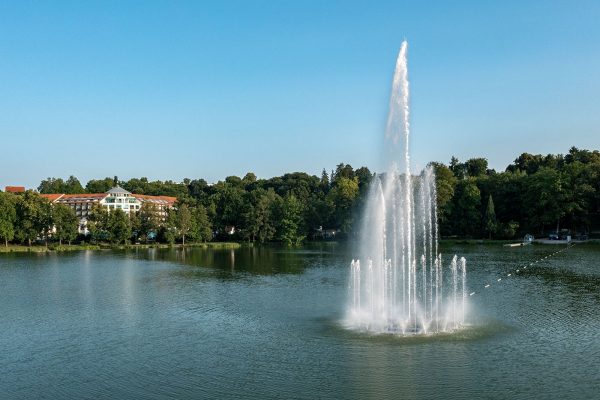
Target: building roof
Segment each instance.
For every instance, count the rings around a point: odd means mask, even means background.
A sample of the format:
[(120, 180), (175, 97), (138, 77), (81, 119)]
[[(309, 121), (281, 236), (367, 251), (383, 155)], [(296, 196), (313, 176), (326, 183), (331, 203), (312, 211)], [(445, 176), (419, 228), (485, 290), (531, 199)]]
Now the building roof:
[(108, 194), (130, 194), (132, 193), (124, 189), (119, 186), (115, 186), (106, 192)]
[(104, 193), (99, 194), (41, 194), (39, 195), (53, 202), (79, 202), (101, 200), (108, 195)]
[[(72, 194), (41, 194), (41, 196), (52, 202), (69, 203), (92, 201), (99, 201), (105, 198), (109, 195), (109, 192), (105, 193)], [(171, 207), (177, 201), (177, 197), (167, 196), (156, 196), (136, 194), (131, 194), (131, 196), (142, 202), (148, 202), (156, 204), (166, 205)], [(121, 188), (112, 188), (115, 189), (120, 189), (124, 192), (111, 192), (114, 193), (131, 193)]]
[(107, 195), (106, 193), (100, 193), (92, 194), (94, 193), (90, 194), (65, 194), (59, 199), (62, 201), (77, 201), (82, 200), (80, 201), (89, 200), (100, 200), (108, 196)]
[(163, 204), (167, 204), (171, 206), (177, 201), (177, 197), (167, 196), (156, 196), (146, 195), (136, 194), (132, 194), (132, 196), (143, 202), (146, 201), (154, 203)]
[(40, 194), (41, 197), (45, 198), (51, 202), (54, 202), (60, 198), (64, 196), (64, 194)]
[(25, 187), (23, 186), (6, 186), (5, 188), (5, 192), (18, 193), (26, 192), (25, 191)]

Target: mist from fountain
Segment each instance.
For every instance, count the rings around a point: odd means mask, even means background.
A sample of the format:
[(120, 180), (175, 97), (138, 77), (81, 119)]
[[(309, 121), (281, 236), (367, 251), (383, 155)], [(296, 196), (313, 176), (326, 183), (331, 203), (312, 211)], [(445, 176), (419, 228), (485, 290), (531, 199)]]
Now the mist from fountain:
[(411, 175), (409, 147), (410, 126), (409, 121), (409, 88), (407, 62), (407, 41), (401, 45), (394, 75), (386, 131), (387, 147), (397, 154), (402, 146), (400, 167), (395, 160), (391, 162), (387, 173), (375, 176), (371, 184), (363, 217), (360, 242), (360, 258), (350, 263), (349, 296), (345, 323), (351, 328), (375, 333), (424, 334), (454, 331), (465, 325), (467, 309), (466, 259), (453, 257), (446, 274), (438, 246), (438, 227), (435, 176), (433, 168), (429, 166), (418, 175)]

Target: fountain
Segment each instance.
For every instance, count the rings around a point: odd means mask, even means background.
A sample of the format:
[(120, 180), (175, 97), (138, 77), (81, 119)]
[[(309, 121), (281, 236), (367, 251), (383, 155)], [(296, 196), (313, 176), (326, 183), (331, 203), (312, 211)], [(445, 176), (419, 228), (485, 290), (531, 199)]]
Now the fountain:
[(411, 175), (409, 147), (409, 87), (407, 69), (407, 41), (401, 45), (394, 75), (386, 133), (386, 146), (395, 156), (402, 147), (402, 156), (400, 167), (395, 161), (391, 161), (387, 173), (375, 177), (371, 185), (364, 213), (361, 233), (360, 260), (352, 260), (350, 268), (349, 297), (345, 324), (353, 329), (377, 333), (389, 333), (407, 335), (452, 332), (464, 326), (467, 309), (466, 259), (453, 257), (447, 272), (438, 251), (438, 233), (435, 176), (432, 167), (428, 167), (418, 175)]

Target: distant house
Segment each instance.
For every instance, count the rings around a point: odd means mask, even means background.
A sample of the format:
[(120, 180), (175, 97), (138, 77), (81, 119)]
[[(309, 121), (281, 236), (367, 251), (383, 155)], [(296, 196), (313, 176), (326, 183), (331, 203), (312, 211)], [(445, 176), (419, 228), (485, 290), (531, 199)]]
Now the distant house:
[(229, 235), (231, 235), (235, 234), (236, 230), (235, 226), (225, 226), (224, 228), (224, 232)]
[(72, 208), (80, 220), (79, 233), (88, 234), (87, 227), (87, 219), (92, 211), (93, 205), (98, 204), (110, 211), (116, 209), (120, 209), (127, 214), (138, 211), (143, 203), (148, 203), (154, 205), (156, 212), (162, 221), (166, 219), (168, 209), (173, 208), (177, 198), (168, 196), (154, 196), (134, 194), (118, 186), (105, 193), (77, 194), (42, 194), (40, 195), (53, 203), (64, 204)]
[(16, 193), (21, 193), (25, 192), (25, 187), (23, 186), (6, 186), (5, 188), (5, 192)]
[(337, 234), (341, 233), (339, 229), (325, 229), (321, 226), (317, 229), (315, 229), (313, 236), (316, 239), (322, 239), (326, 240), (331, 239), (335, 239)]

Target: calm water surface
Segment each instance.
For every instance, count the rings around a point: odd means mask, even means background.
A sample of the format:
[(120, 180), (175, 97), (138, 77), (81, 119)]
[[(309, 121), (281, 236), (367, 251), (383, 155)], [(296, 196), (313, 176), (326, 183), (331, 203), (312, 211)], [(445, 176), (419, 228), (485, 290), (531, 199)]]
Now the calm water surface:
[(473, 327), (459, 334), (435, 338), (405, 339), (387, 336), (374, 337), (345, 330), (340, 324), (345, 305), (348, 268), (353, 252), (341, 245), (325, 244), (294, 251), (275, 247), (231, 250), (176, 250), (104, 251), (41, 255), (0, 255), (0, 399), (178, 399), (207, 398), (230, 399), (296, 399), (425, 399), (600, 398), (600, 247), (576, 246), (507, 279), (507, 274), (560, 248), (549, 246), (534, 246), (512, 249), (495, 246), (443, 246), (447, 260), (455, 252), (468, 258), (470, 289), (478, 293), (471, 297)]

